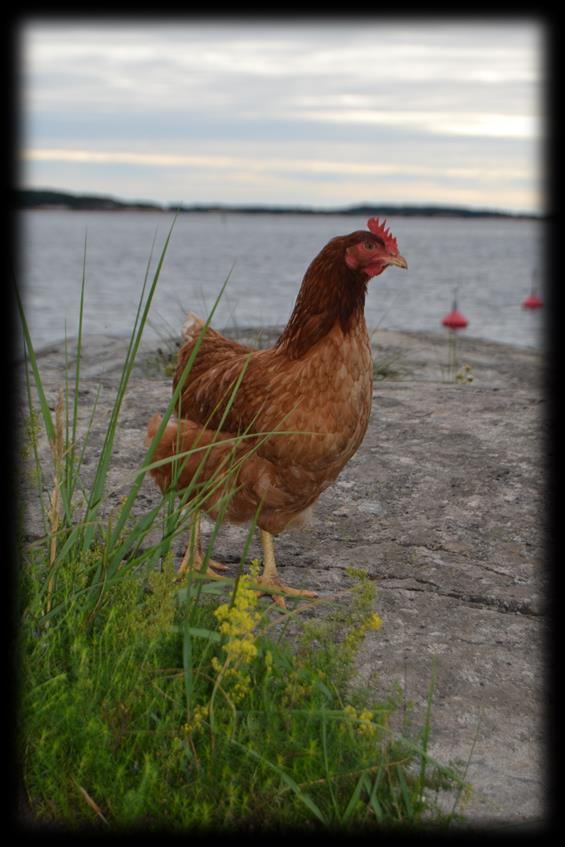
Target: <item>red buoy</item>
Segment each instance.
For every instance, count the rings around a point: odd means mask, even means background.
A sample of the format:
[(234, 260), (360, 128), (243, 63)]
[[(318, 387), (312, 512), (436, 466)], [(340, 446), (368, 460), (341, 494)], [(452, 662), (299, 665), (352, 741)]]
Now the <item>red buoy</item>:
[(457, 308), (453, 308), (451, 312), (442, 318), (442, 325), (452, 329), (460, 329), (465, 328), (468, 324), (467, 320)]
[(543, 302), (537, 293), (537, 282), (539, 275), (538, 271), (536, 268), (533, 272), (532, 282), (530, 295), (524, 299), (521, 305), (525, 309), (536, 309), (543, 306)]
[(468, 325), (468, 321), (462, 313), (458, 309), (456, 295), (455, 293), (451, 312), (444, 316), (441, 322), (443, 326), (454, 330), (463, 329)]
[(522, 308), (529, 309), (535, 309), (539, 308), (543, 306), (543, 302), (539, 296), (533, 292), (522, 302)]

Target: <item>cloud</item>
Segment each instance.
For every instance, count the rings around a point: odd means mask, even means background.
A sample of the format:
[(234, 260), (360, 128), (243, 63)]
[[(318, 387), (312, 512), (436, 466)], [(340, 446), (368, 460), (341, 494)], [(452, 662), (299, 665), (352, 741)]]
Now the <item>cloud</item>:
[(364, 179), (368, 190), (380, 179), (414, 180), (415, 198), (426, 179), (453, 195), (458, 179), (463, 198), (467, 180), (477, 180), (487, 206), (518, 181), (535, 202), (541, 180), (539, 148), (544, 130), (541, 101), (543, 31), (537, 24), (518, 20), (400, 21), (375, 18), (334, 22), (205, 21), (186, 19), (145, 24), (139, 21), (46, 23), (31, 20), (23, 27), (20, 88), (26, 180), (48, 179), (49, 167), (58, 166), (52, 177), (76, 179), (82, 166), (85, 181), (99, 179), (112, 168), (111, 192), (131, 184), (132, 169), (136, 167), (140, 186), (146, 173), (145, 197), (155, 197), (157, 169), (204, 181), (213, 195), (220, 187), (216, 172), (245, 188), (245, 174), (253, 196), (241, 197), (246, 203), (272, 189), (271, 203), (280, 202), (285, 175), (304, 180), (304, 202), (312, 203), (335, 192), (337, 181), (345, 192), (348, 179), (360, 190)]
[(384, 112), (365, 109), (344, 109), (337, 111), (322, 111), (312, 110), (302, 115), (305, 120), (324, 121), (342, 123), (371, 124), (401, 128), (405, 127), (437, 135), (468, 135), (509, 138), (534, 138), (540, 135), (539, 121), (532, 115), (523, 115), (488, 113), (417, 111), (412, 112), (398, 111)]
[(104, 163), (138, 165), (161, 168), (191, 167), (215, 170), (222, 169), (258, 172), (292, 172), (368, 176), (401, 176), (405, 178), (417, 176), (459, 177), (473, 179), (490, 179), (496, 177), (506, 180), (524, 179), (528, 173), (524, 170), (507, 170), (502, 176), (497, 169), (470, 167), (449, 168), (444, 165), (410, 165), (390, 163), (379, 163), (287, 158), (267, 158), (191, 155), (105, 151), (61, 149), (32, 149), (23, 152), (24, 159), (31, 161), (79, 163)]

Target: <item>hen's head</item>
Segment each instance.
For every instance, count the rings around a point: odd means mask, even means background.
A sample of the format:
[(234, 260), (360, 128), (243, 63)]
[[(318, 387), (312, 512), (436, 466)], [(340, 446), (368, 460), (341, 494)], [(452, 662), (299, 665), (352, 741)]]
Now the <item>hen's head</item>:
[(343, 333), (349, 332), (356, 322), (362, 319), (368, 280), (381, 273), (389, 264), (407, 269), (407, 262), (399, 253), (396, 240), (387, 228), (375, 218), (369, 218), (367, 231), (357, 231), (345, 236), (337, 236), (330, 240), (310, 264), (306, 272), (290, 319), (277, 344), (292, 358), (299, 358), (329, 332), (339, 319)]
[(346, 264), (350, 269), (362, 271), (369, 279), (381, 273), (388, 265), (394, 265), (406, 269), (408, 266), (406, 260), (399, 253), (397, 242), (385, 225), (386, 221), (381, 224), (377, 218), (369, 218), (368, 223), (368, 231), (359, 230), (353, 233), (346, 238), (345, 259)]

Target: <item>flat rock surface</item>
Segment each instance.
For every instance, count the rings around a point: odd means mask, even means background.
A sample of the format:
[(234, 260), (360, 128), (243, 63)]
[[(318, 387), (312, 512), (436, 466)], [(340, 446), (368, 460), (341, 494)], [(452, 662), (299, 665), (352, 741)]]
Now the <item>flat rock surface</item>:
[[(347, 583), (346, 567), (364, 567), (378, 584), (377, 608), (384, 622), (381, 630), (368, 636), (361, 651), (360, 676), (376, 673), (383, 692), (400, 686), (418, 716), (423, 713), (434, 665), (437, 681), (433, 710), (432, 754), (443, 760), (470, 758), (468, 776), (474, 789), (464, 811), (473, 825), (539, 825), (546, 816), (545, 710), (546, 558), (544, 553), (546, 504), (544, 360), (540, 352), (463, 337), (458, 339), (459, 364), (469, 364), (473, 382), (448, 381), (446, 335), (381, 331), (373, 335), (376, 369), (372, 418), (363, 444), (334, 485), (319, 498), (312, 526), (284, 534), (275, 543), (281, 576), (288, 584), (313, 589), (323, 595), (337, 591)], [(110, 506), (130, 489), (133, 471), (141, 464), (146, 420), (156, 411), (163, 411), (170, 397), (170, 378), (165, 377), (154, 348), (142, 348), (124, 402), (108, 486)], [(97, 410), (85, 466), (95, 466), (127, 344), (122, 338), (87, 337), (81, 365), (81, 426), (85, 426), (97, 396)], [(61, 344), (44, 349), (38, 359), (51, 406), (64, 382), (64, 358)], [(245, 527), (223, 526), (213, 555), (236, 568), (246, 533)], [(143, 484), (136, 506), (140, 513), (158, 502), (159, 493), (148, 478)], [(29, 539), (42, 533), (38, 509), (30, 501), (25, 518), (25, 533)], [(228, 333), (246, 341), (269, 345), (278, 333), (271, 327), (258, 336), (256, 331)], [(259, 544), (254, 542), (249, 555), (260, 556)]]

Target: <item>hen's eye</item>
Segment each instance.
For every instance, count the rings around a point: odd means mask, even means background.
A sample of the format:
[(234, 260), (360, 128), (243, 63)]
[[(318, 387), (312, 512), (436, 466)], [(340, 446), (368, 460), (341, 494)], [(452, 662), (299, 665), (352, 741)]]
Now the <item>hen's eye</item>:
[(366, 241), (364, 245), (365, 249), (370, 250), (374, 249), (375, 246), (373, 242)]

